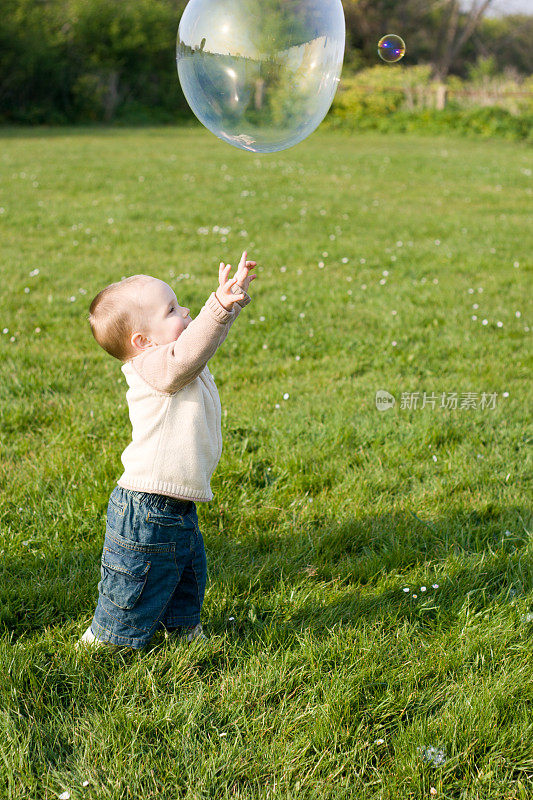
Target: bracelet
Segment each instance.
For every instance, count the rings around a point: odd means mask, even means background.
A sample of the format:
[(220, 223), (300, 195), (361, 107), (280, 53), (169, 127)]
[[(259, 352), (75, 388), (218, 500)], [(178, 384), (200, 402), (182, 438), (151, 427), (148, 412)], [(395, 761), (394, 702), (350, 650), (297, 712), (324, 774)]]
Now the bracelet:
[(233, 294), (238, 294), (242, 293), (244, 296), (245, 301), (246, 299), (250, 300), (251, 298), (250, 297), (244, 289), (237, 284), (234, 284), (231, 290)]

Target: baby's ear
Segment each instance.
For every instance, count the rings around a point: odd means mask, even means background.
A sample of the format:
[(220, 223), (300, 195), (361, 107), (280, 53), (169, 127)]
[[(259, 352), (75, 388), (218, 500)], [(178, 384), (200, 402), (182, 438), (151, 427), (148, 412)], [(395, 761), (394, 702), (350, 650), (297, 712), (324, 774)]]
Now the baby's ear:
[(137, 354), (147, 349), (152, 346), (152, 342), (146, 337), (142, 334), (137, 332), (132, 335), (130, 339), (131, 344)]

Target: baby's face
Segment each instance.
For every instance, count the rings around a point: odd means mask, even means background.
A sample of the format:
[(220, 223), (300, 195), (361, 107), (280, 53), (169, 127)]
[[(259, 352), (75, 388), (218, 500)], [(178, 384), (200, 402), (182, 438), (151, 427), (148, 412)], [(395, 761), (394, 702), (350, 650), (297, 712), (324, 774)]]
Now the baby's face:
[(148, 328), (142, 331), (143, 335), (154, 345), (161, 345), (168, 344), (176, 340), (192, 321), (189, 313), (190, 309), (179, 305), (175, 294), (171, 287), (159, 279), (153, 278), (141, 288), (141, 299)]

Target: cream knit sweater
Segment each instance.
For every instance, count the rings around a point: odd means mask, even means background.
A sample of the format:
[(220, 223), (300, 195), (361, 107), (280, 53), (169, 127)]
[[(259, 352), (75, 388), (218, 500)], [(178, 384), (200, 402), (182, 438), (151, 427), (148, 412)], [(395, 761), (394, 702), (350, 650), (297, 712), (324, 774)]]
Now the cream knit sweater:
[(122, 369), (129, 387), (126, 395), (132, 427), (132, 440), (120, 457), (125, 469), (117, 484), (124, 488), (205, 503), (214, 497), (209, 483), (222, 453), (221, 406), (218, 391), (207, 364), (225, 339), (231, 326), (244, 306), (252, 300), (248, 295), (228, 311), (219, 301), (213, 292), (196, 318), (192, 320), (176, 341), (169, 344), (152, 347), (122, 365)]

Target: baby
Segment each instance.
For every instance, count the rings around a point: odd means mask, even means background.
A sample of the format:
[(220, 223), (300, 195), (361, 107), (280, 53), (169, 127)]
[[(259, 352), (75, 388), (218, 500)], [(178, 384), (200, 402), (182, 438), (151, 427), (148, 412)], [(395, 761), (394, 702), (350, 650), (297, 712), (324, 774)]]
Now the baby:
[(210, 480), (222, 453), (221, 408), (218, 391), (207, 363), (224, 341), (243, 307), (252, 301), (246, 290), (257, 275), (249, 273), (257, 263), (248, 260), (245, 250), (234, 278), (229, 280), (231, 265), (219, 264), (219, 286), (193, 321), (187, 308), (179, 305), (173, 289), (161, 280), (145, 275), (136, 275), (104, 288), (91, 303), (89, 320), (95, 340), (111, 355), (123, 362), (122, 369), (129, 387), (126, 395), (132, 427), (132, 440), (120, 457), (125, 469), (109, 499), (97, 605), (92, 622), (78, 644), (127, 646), (138, 650), (146, 646), (158, 628), (182, 632), (189, 641), (203, 637), (201, 614), (206, 582), (206, 557), (195, 504), (213, 499)]

